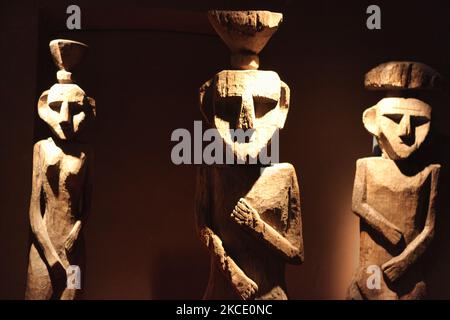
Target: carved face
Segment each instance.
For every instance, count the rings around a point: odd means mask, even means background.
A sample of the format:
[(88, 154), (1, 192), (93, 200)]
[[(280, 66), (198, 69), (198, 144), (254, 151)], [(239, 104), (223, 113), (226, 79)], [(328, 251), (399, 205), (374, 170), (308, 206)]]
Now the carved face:
[(364, 124), (367, 130), (377, 138), (384, 155), (393, 160), (399, 160), (406, 159), (418, 149), (427, 137), (430, 129), (431, 111), (431, 107), (423, 101), (413, 98), (403, 98), (394, 97), (382, 99), (377, 105), (368, 109), (364, 112), (363, 119)]
[(49, 125), (53, 132), (59, 139), (66, 140), (74, 138), (83, 128), (88, 120), (95, 117), (95, 108), (94, 101), (86, 96), (83, 90), (75, 84), (56, 84), (49, 90), (44, 92), (40, 98), (38, 106), (38, 112), (40, 117)]
[[(283, 128), (289, 107), (289, 88), (280, 79), (276, 72), (269, 71), (247, 70), (226, 70), (217, 74), (212, 84), (207, 84), (211, 96), (209, 102), (204, 101), (203, 96), (201, 104), (203, 113), (213, 127), (217, 128), (220, 135), (226, 143), (240, 159), (245, 159), (247, 154), (254, 158), (266, 146), (277, 129)], [(237, 140), (232, 135), (237, 132), (237, 128), (246, 133), (245, 140)], [(207, 110), (211, 105), (213, 110)]]

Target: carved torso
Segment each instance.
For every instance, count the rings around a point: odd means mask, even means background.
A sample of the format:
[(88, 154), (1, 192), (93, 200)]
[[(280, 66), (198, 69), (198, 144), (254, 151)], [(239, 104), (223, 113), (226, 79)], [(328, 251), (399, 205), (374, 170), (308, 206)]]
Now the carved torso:
[(261, 171), (260, 167), (236, 166), (219, 166), (211, 168), (213, 190), (211, 190), (212, 198), (212, 205), (211, 214), (212, 226), (222, 241), (225, 249), (232, 258), (249, 277), (258, 284), (259, 290), (257, 296), (268, 298), (272, 294), (281, 294), (285, 296), (284, 266), (285, 262), (275, 251), (271, 251), (258, 239), (246, 232), (229, 217), (239, 199), (243, 198), (258, 211), (262, 219), (285, 237), (290, 224), (289, 202), (293, 179), (296, 179), (295, 172), (291, 164), (276, 164)]
[(381, 214), (389, 221), (398, 227), (403, 235), (403, 239), (395, 246), (386, 241), (374, 230), (361, 219), (360, 248), (360, 264), (358, 285), (362, 293), (366, 298), (377, 299), (417, 298), (423, 296), (425, 287), (420, 262), (414, 265), (393, 285), (382, 276), (381, 290), (367, 289), (366, 281), (371, 274), (366, 271), (370, 265), (381, 266), (392, 258), (399, 255), (424, 229), (428, 211), (431, 182), (431, 173), (437, 166), (432, 164), (412, 173), (403, 173), (394, 161), (378, 157), (360, 159), (365, 170), (366, 203)]
[(45, 211), (42, 211), (44, 220), (50, 239), (58, 252), (64, 255), (64, 243), (75, 222), (80, 219), (81, 209), (81, 200), (86, 172), (86, 154), (82, 146), (78, 145), (72, 144), (70, 154), (65, 152), (55, 144), (52, 138), (40, 141), (40, 154), (43, 183), (43, 196), (45, 200)]

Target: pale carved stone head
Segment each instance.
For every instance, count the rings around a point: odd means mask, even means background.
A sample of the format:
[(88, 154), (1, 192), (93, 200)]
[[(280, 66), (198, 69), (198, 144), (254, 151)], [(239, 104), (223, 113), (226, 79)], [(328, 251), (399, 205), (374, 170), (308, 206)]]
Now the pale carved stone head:
[[(210, 125), (218, 130), (219, 134), (226, 144), (240, 160), (247, 156), (256, 157), (263, 148), (268, 146), (270, 140), (277, 130), (282, 129), (285, 123), (289, 107), (289, 87), (281, 81), (277, 73), (270, 71), (244, 70), (226, 70), (219, 73), (201, 88), (201, 111)], [(238, 128), (248, 133), (246, 141), (236, 141), (232, 135)]]
[(47, 123), (56, 137), (62, 140), (69, 140), (78, 135), (87, 124), (95, 118), (95, 104), (94, 100), (86, 96), (84, 91), (77, 84), (54, 84), (50, 90), (44, 92), (39, 99), (38, 108), (38, 113), (41, 119)]
[(366, 88), (374, 90), (388, 90), (388, 97), (382, 99), (374, 106), (366, 110), (363, 115), (363, 122), (365, 127), (377, 140), (384, 157), (394, 160), (403, 160), (408, 158), (419, 149), (429, 134), (432, 108), (425, 102), (410, 95), (421, 91), (440, 88), (443, 82), (439, 74), (424, 64), (412, 62), (388, 62), (378, 66), (367, 73), (365, 79)]
[(47, 123), (57, 138), (64, 140), (69, 140), (75, 138), (86, 126), (90, 122), (95, 118), (95, 101), (91, 98), (87, 97), (84, 91), (77, 85), (73, 83), (71, 71), (79, 62), (87, 46), (79, 42), (68, 40), (58, 39), (50, 42), (50, 50), (55, 63), (59, 70), (57, 74), (58, 83), (53, 86), (42, 94), (38, 103), (38, 113), (41, 119)]
[[(213, 79), (204, 84), (200, 90), (200, 108), (205, 118), (211, 127), (216, 128), (227, 149), (232, 151), (239, 161), (246, 161), (248, 156), (252, 158), (257, 158), (261, 151), (269, 146), (273, 137), (284, 126), (289, 108), (289, 87), (280, 78), (276, 72), (270, 71), (259, 71), (259, 59), (258, 55), (281, 24), (283, 17), (282, 13), (260, 10), (232, 11), (228, 10), (214, 10), (208, 12), (208, 17), (213, 27), (231, 51), (231, 65), (234, 70), (225, 70), (217, 73)], [(240, 132), (245, 134), (245, 139), (240, 139), (235, 135)]]
[(363, 115), (364, 126), (370, 133), (376, 137), (384, 155), (393, 160), (399, 160), (406, 159), (418, 149), (425, 140), (430, 130), (431, 112), (431, 107), (420, 99), (410, 98), (388, 97), (381, 100), (374, 106), (366, 110)]

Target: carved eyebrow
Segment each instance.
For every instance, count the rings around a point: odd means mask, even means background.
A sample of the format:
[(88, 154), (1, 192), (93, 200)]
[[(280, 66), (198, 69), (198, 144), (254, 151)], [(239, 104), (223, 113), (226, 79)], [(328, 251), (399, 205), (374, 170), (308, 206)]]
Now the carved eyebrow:
[(226, 96), (219, 96), (216, 98), (218, 102), (238, 103), (239, 102), (242, 100), (242, 96), (240, 95), (228, 95)]
[(269, 96), (253, 95), (253, 100), (258, 102), (265, 103), (269, 103), (278, 102), (278, 100), (274, 98)]
[(403, 114), (391, 113), (385, 113), (387, 114), (383, 114), (383, 116), (389, 119), (398, 124), (400, 123), (403, 117)]
[[(416, 107), (409, 105), (397, 105), (393, 108), (400, 110), (413, 111), (420, 111), (424, 109), (420, 107)], [(428, 109), (428, 106), (427, 107)]]
[[(73, 101), (68, 103), (71, 110), (79, 111), (85, 108), (86, 104), (82, 101)], [(61, 108), (63, 101), (57, 100), (58, 101), (53, 101), (48, 103), (48, 106), (54, 111), (60, 112), (59, 111)]]

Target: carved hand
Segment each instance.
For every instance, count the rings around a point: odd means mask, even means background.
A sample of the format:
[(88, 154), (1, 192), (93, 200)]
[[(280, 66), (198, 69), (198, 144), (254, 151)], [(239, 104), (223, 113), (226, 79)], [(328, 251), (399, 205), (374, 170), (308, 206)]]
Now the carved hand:
[(73, 227), (67, 238), (65, 242), (65, 247), (66, 251), (70, 253), (72, 250), (74, 246), (74, 244), (78, 238), (79, 233), (81, 229), (81, 222), (82, 221), (78, 220)]
[(257, 211), (253, 208), (248, 203), (245, 199), (241, 198), (238, 202), (230, 216), (240, 225), (243, 225), (255, 229), (261, 223), (261, 219)]
[(400, 256), (396, 256), (391, 259), (382, 265), (382, 269), (386, 277), (392, 282), (396, 281), (404, 272), (406, 270), (407, 266), (405, 259)]
[(391, 223), (387, 223), (386, 226), (385, 230), (382, 230), (385, 232), (383, 232), (388, 241), (395, 246), (400, 242), (403, 236), (403, 235), (400, 229), (393, 224)]
[(233, 287), (237, 294), (243, 299), (251, 299), (258, 289), (256, 283), (249, 278), (245, 274), (234, 261), (233, 259), (226, 255), (221, 239), (208, 228), (206, 228), (201, 231), (201, 235), (204, 239), (206, 246), (220, 267), (230, 278)]
[(231, 281), (237, 293), (243, 300), (247, 300), (252, 299), (258, 290), (257, 284), (251, 279), (247, 276), (245, 274), (240, 268), (230, 268), (231, 272)]

